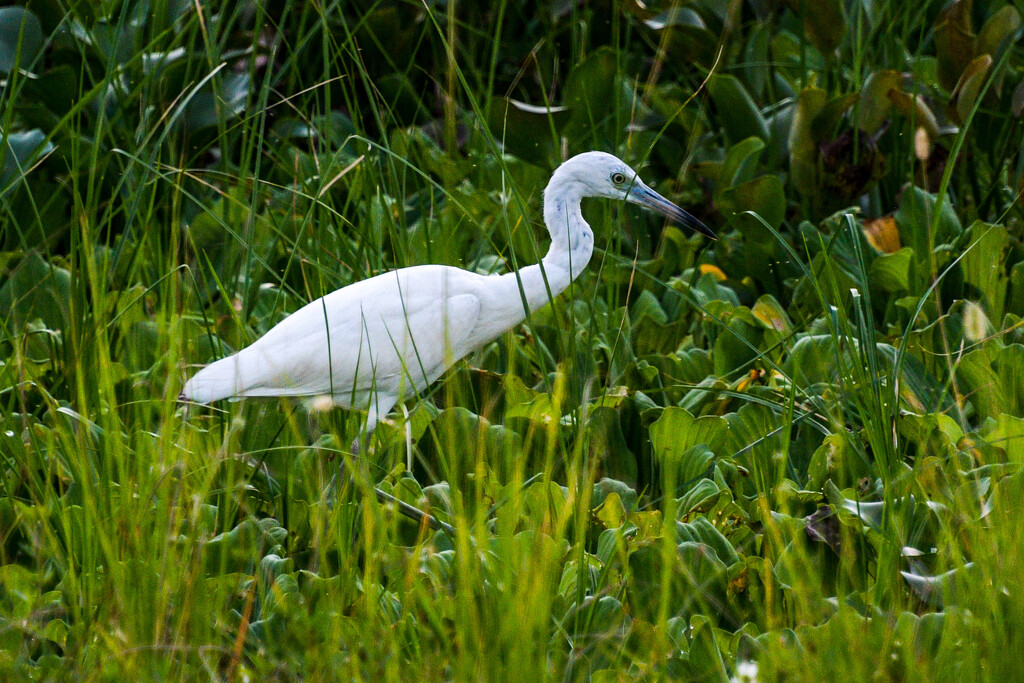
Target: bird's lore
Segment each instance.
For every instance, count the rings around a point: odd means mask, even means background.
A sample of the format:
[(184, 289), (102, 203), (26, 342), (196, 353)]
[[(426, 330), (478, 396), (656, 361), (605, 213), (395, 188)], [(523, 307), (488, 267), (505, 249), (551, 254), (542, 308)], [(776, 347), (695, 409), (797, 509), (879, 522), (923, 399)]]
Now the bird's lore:
[(544, 220), (551, 236), (551, 246), (541, 262), (512, 273), (486, 276), (449, 266), (425, 265), (399, 269), (343, 287), (297, 310), (244, 350), (208, 365), (186, 382), (180, 398), (203, 404), (227, 398), (283, 396), (310, 397), (329, 395), (335, 403), (367, 412), (366, 433), (403, 398), (423, 390), (440, 377), (453, 363), (522, 322), (529, 311), (538, 309), (564, 290), (585, 268), (593, 253), (594, 235), (581, 214), (580, 203), (585, 196), (629, 201), (659, 212), (713, 239), (715, 235), (698, 220), (645, 185), (631, 168), (613, 155), (590, 151), (571, 158), (556, 169), (544, 192)]

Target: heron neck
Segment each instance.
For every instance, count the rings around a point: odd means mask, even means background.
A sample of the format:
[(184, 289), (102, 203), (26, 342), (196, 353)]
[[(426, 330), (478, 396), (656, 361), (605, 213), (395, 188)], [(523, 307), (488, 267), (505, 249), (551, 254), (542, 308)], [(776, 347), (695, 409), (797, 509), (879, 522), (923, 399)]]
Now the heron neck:
[(545, 193), (544, 208), (544, 217), (551, 239), (551, 244), (547, 253), (542, 260), (545, 272), (556, 271), (564, 275), (564, 282), (554, 293), (554, 284), (550, 282), (553, 276), (558, 279), (558, 275), (554, 272), (548, 274), (549, 282), (554, 294), (560, 292), (586, 268), (593, 253), (594, 237), (589, 225), (585, 221), (581, 213), (579, 192), (564, 189), (560, 192), (553, 192), (550, 186)]
[(545, 221), (551, 237), (551, 245), (540, 263), (523, 268), (518, 275), (527, 307), (531, 311), (538, 310), (567, 288), (572, 281), (581, 274), (588, 264), (593, 252), (594, 238), (591, 229), (583, 218), (580, 208), (580, 197), (572, 193), (565, 193), (553, 198), (550, 189), (545, 194), (544, 213)]
[(500, 327), (506, 329), (519, 323), (531, 312), (541, 308), (566, 289), (572, 281), (582, 273), (592, 256), (594, 240), (592, 230), (583, 218), (580, 208), (581, 191), (557, 182), (555, 178), (545, 191), (544, 210), (545, 222), (551, 237), (549, 250), (540, 262), (501, 276), (508, 288), (497, 288), (499, 301), (494, 302), (497, 308), (506, 311)]

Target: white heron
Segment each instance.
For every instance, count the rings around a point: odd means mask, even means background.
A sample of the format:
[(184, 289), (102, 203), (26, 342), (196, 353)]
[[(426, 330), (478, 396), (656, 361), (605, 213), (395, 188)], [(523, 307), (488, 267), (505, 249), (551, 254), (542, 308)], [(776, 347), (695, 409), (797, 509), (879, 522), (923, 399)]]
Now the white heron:
[(624, 200), (659, 212), (713, 239), (715, 234), (695, 217), (649, 188), (627, 164), (611, 154), (587, 151), (566, 161), (555, 170), (543, 194), (543, 217), (551, 237), (551, 246), (541, 262), (508, 274), (486, 276), (450, 266), (425, 265), (402, 268), (348, 285), (312, 302), (294, 312), (245, 349), (206, 366), (186, 382), (180, 397), (185, 402), (208, 403), (227, 398), (287, 396), (312, 398), (326, 396), (339, 406), (366, 411), (366, 435), (402, 399), (424, 390), (457, 361), (524, 321), (529, 312), (537, 310), (568, 287), (587, 265), (593, 253), (594, 235), (581, 213), (581, 198), (590, 197)]

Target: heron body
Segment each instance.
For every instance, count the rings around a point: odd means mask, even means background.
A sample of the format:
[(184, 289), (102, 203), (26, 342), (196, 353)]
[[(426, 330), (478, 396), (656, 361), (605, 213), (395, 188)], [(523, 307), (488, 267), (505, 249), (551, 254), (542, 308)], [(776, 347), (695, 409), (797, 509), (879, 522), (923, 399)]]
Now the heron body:
[(541, 262), (512, 273), (487, 276), (448, 266), (426, 265), (398, 269), (343, 287), (297, 310), (244, 350), (206, 366), (185, 384), (181, 399), (204, 404), (227, 398), (283, 396), (306, 397), (330, 396), (336, 404), (367, 411), (366, 431), (370, 432), (400, 399), (429, 387), (456, 361), (500, 336), (565, 289), (586, 267), (593, 253), (594, 237), (579, 208), (582, 197), (602, 197), (630, 201), (658, 211), (712, 238), (714, 234), (695, 218), (648, 188), (624, 162), (607, 153), (589, 152), (571, 158), (556, 169), (544, 192), (544, 216), (552, 244)]

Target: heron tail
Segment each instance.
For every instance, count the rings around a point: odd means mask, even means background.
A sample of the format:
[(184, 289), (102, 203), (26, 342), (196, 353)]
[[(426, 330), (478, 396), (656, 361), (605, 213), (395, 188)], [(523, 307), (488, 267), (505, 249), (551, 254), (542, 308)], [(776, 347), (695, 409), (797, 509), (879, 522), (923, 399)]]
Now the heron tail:
[(218, 360), (202, 369), (186, 382), (178, 400), (206, 404), (227, 398), (236, 397), (244, 394), (247, 388), (243, 379), (246, 375), (242, 366), (246, 360), (237, 354)]

